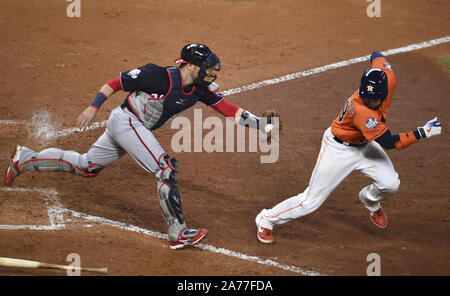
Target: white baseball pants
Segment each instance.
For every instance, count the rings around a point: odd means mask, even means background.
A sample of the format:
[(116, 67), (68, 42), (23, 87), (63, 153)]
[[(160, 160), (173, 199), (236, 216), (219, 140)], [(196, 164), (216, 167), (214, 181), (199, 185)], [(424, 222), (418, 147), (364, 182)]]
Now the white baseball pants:
[(331, 132), (331, 128), (328, 128), (324, 133), (320, 152), (310, 179), (309, 184), (305, 191), (295, 196), (289, 198), (276, 205), (271, 209), (265, 209), (257, 216), (257, 221), (262, 226), (271, 229), (276, 225), (279, 225), (306, 215), (318, 209), (325, 201), (334, 189), (354, 170), (358, 170), (373, 180), (372, 184), (362, 189), (359, 194), (359, 199), (369, 211), (374, 212), (380, 208), (380, 201), (397, 193), (399, 187), (400, 181), (391, 161), (386, 153), (380, 145), (376, 142), (371, 142), (362, 147), (352, 147), (339, 143), (335, 141)]

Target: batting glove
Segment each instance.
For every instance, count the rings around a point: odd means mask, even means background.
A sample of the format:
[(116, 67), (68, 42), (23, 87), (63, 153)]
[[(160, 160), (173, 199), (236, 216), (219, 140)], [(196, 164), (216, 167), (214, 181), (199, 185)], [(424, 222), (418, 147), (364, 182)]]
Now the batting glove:
[(440, 121), (439, 121), (436, 116), (435, 118), (427, 122), (423, 127), (419, 127), (417, 128), (421, 136), (421, 137), (425, 137), (429, 138), (433, 136), (441, 134), (441, 130), (442, 130)]

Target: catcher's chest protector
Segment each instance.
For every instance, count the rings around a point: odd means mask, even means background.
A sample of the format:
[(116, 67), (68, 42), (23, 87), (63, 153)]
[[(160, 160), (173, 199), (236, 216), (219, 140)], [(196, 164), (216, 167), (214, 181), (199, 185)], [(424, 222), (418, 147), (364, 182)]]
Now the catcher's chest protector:
[(145, 126), (150, 130), (154, 130), (168, 123), (179, 113), (187, 109), (196, 104), (199, 99), (194, 93), (195, 89), (194, 85), (189, 92), (184, 92), (183, 89), (182, 81), (179, 69), (170, 66), (167, 70), (170, 80), (170, 86), (168, 92), (161, 98), (155, 98), (142, 91), (133, 92), (128, 99), (130, 104), (138, 117), (142, 120)]

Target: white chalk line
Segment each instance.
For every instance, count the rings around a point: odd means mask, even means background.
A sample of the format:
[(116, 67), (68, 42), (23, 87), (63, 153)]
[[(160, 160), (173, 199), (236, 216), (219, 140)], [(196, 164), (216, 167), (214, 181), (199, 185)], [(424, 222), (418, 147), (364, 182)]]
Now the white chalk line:
[[(237, 94), (242, 92), (251, 90), (295, 79), (312, 75), (330, 70), (339, 68), (362, 62), (370, 60), (370, 55), (363, 56), (322, 66), (307, 70), (293, 73), (282, 76), (277, 78), (269, 79), (254, 83), (244, 86), (228, 90), (223, 92), (224, 95), (228, 95)], [(402, 47), (380, 52), (386, 56), (412, 51), (434, 46), (440, 44), (450, 42), (450, 36), (445, 37)]]
[[(232, 257), (265, 265), (276, 267), (281, 269), (308, 276), (315, 276), (326, 275), (315, 271), (306, 270), (295, 266), (284, 265), (269, 259), (263, 259), (256, 256), (251, 256), (223, 248), (218, 248), (214, 246), (206, 244), (200, 244), (200, 243), (193, 246), (195, 247), (215, 253), (221, 254)], [(82, 213), (66, 209), (62, 209), (62, 212), (66, 213), (74, 217), (80, 218), (88, 221), (110, 226), (124, 230), (130, 231), (161, 239), (168, 240), (168, 235), (124, 223)]]
[(87, 127), (83, 129), (77, 128), (69, 128), (54, 132), (50, 132), (47, 136), (47, 138), (57, 138), (67, 136), (73, 133), (78, 132), (83, 132), (96, 129), (101, 128), (106, 126), (107, 120), (105, 120), (100, 122), (96, 122)]
[(17, 125), (26, 124), (26, 121), (24, 120), (15, 121), (13, 120), (0, 120), (0, 124), (9, 125)]
[[(48, 214), (51, 225), (0, 225), (0, 229), (9, 230), (40, 230), (53, 231), (67, 228), (66, 222), (64, 218), (64, 214), (90, 222), (141, 234), (158, 239), (168, 240), (168, 235), (164, 234), (121, 222), (112, 220), (105, 218), (71, 210), (62, 207), (57, 198), (58, 192), (53, 189), (31, 188), (15, 188), (5, 187), (0, 189), (2, 191), (17, 192), (37, 192), (43, 195), (48, 206)], [(248, 255), (223, 248), (218, 248), (211, 245), (198, 243), (194, 247), (215, 253), (224, 255), (264, 265), (281, 269), (306, 276), (326, 276), (324, 274), (314, 271), (304, 269), (294, 266), (282, 264), (272, 260)]]
[(5, 188), (0, 188), (0, 190), (10, 192), (38, 192), (44, 196), (44, 200), (47, 206), (48, 215), (50, 220), (50, 225), (0, 225), (0, 229), (13, 230), (52, 230), (65, 229), (65, 223), (64, 218), (60, 212), (61, 206), (57, 198), (57, 194), (56, 190), (52, 189), (32, 188), (17, 188), (3, 187)]
[[(293, 73), (275, 78), (269, 79), (239, 87), (227, 90), (221, 93), (225, 96), (228, 96), (272, 85), (320, 73), (330, 70), (345, 67), (354, 64), (370, 60), (370, 55), (363, 56), (322, 66), (303, 71)], [(389, 50), (380, 52), (386, 56), (418, 50), (434, 46), (445, 43), (450, 42), (450, 36), (440, 38), (436, 39)], [(62, 137), (67, 136), (75, 132), (81, 132), (89, 130), (92, 130), (106, 126), (106, 120), (92, 124), (84, 130), (77, 128), (67, 128), (57, 132), (53, 132), (46, 138)], [(23, 124), (26, 122), (22, 121), (0, 120), (0, 124)]]

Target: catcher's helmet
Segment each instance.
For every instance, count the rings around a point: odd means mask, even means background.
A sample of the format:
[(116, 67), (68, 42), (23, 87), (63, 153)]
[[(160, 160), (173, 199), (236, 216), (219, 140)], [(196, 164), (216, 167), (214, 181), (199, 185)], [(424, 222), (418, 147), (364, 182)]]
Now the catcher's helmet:
[(382, 101), (387, 98), (388, 92), (388, 81), (386, 73), (382, 70), (377, 68), (373, 68), (365, 71), (361, 78), (361, 82), (359, 90), (359, 96), (364, 99), (373, 100), (377, 100), (381, 99)]
[(193, 43), (187, 45), (182, 48), (181, 53), (181, 58), (175, 61), (178, 63), (182, 63), (187, 62), (199, 66), (200, 70), (197, 78), (194, 83), (201, 86), (206, 86), (213, 82), (218, 76), (213, 71), (220, 71), (221, 67), (220, 59), (205, 45), (201, 44)]

